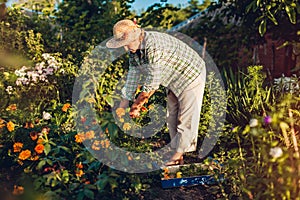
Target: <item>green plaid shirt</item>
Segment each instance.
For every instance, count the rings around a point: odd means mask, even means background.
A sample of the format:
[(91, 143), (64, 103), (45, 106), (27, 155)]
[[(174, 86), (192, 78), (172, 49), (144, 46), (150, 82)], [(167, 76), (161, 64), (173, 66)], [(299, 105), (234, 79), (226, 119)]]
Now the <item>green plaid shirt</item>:
[(133, 100), (138, 85), (142, 85), (142, 91), (147, 92), (158, 89), (160, 85), (161, 85), (169, 89), (178, 97), (185, 88), (189, 85), (200, 75), (201, 71), (205, 70), (205, 64), (203, 60), (196, 51), (195, 51), (186, 44), (178, 39), (168, 34), (159, 32), (149, 31), (145, 31), (145, 37), (140, 49), (135, 53), (129, 53), (129, 69), (125, 85), (122, 90), (122, 97), (129, 100)]

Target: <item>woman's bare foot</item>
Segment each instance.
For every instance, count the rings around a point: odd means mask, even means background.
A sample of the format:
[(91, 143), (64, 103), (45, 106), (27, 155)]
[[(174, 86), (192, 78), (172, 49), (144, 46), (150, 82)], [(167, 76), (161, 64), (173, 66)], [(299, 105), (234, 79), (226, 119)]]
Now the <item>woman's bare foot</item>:
[(169, 161), (165, 163), (166, 166), (179, 165), (183, 165), (184, 163), (183, 157), (183, 153), (177, 152), (176, 152)]

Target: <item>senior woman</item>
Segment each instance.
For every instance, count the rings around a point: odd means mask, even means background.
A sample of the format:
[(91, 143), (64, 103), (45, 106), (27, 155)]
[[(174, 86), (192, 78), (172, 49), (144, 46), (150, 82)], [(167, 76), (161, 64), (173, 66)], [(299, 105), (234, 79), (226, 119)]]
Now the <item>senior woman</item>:
[[(171, 147), (174, 148), (175, 152), (165, 165), (172, 165), (183, 164), (183, 154), (187, 152), (195, 151), (197, 144), (198, 129), (204, 91), (206, 75), (206, 68), (203, 59), (189, 46), (180, 40), (168, 34), (154, 31), (146, 31), (141, 28), (132, 20), (125, 19), (117, 22), (113, 28), (113, 38), (106, 43), (107, 48), (117, 48), (124, 47), (129, 53), (129, 69), (125, 85), (122, 90), (122, 100), (119, 107), (125, 108), (129, 106), (129, 101), (135, 101), (132, 105), (129, 113), (132, 118), (138, 117), (142, 106), (159, 87), (161, 85), (167, 88), (167, 124), (171, 140)], [(142, 86), (141, 92), (138, 97), (134, 100), (135, 91), (141, 82)]]

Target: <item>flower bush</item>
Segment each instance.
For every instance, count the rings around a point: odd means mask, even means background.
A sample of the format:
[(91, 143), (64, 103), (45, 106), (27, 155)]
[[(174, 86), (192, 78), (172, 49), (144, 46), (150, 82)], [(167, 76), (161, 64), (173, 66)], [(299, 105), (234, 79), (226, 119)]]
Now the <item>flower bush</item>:
[[(163, 146), (170, 141), (166, 126), (159, 127), (158, 133), (148, 139), (135, 137), (124, 133), (131, 133), (155, 121), (162, 121), (163, 112), (159, 112), (158, 106), (166, 107), (164, 88), (160, 88), (157, 92), (142, 109), (140, 118), (131, 121), (127, 110), (117, 108), (119, 99), (114, 91), (119, 91), (123, 82), (119, 80), (124, 76), (124, 69), (128, 66), (122, 57), (104, 70), (98, 70), (105, 62), (96, 58), (101, 54), (101, 49), (95, 48), (94, 57), (87, 57), (87, 61), (81, 67), (81, 62), (69, 55), (58, 53), (47, 53), (43, 44), (44, 36), (28, 27), (25, 22), (29, 18), (22, 15), (20, 10), (13, 8), (8, 16), (8, 22), (0, 21), (0, 29), (3, 36), (2, 46), (6, 46), (7, 51), (17, 50), (30, 61), (17, 65), (1, 68), (0, 79), (0, 168), (0, 178), (12, 176), (12, 183), (7, 183), (10, 194), (25, 199), (142, 199), (141, 192), (159, 184), (161, 172), (138, 174), (127, 174), (108, 167), (95, 158), (84, 145), (88, 143), (93, 152), (110, 152), (115, 162), (122, 162), (129, 166), (135, 158), (130, 153), (120, 159), (111, 150), (111, 143), (134, 152), (150, 152)], [(249, 66), (247, 70), (238, 72), (224, 71), (223, 75), (226, 88), (226, 94), (222, 92), (220, 83), (214, 79), (214, 74), (208, 74), (199, 130), (198, 148), (203, 138), (212, 136), (207, 133), (211, 128), (221, 134), (217, 144), (209, 155), (213, 158), (194, 159), (208, 167), (204, 169), (193, 166), (182, 168), (176, 173), (164, 171), (163, 178), (192, 176), (202, 174), (211, 174), (217, 178), (224, 177), (217, 185), (208, 187), (207, 191), (221, 199), (299, 199), (299, 184), (300, 170), (298, 141), (300, 128), (299, 95), (299, 81), (296, 75), (290, 78), (283, 77), (268, 83), (262, 66)], [(81, 111), (71, 103), (75, 78), (80, 76), (87, 79), (82, 87), (81, 103), (88, 103), (97, 114), (96, 119), (91, 119), (88, 111)], [(227, 108), (226, 124), (224, 127), (217, 119), (222, 115), (221, 110)], [(36, 18), (36, 24), (42, 21), (50, 30), (50, 23)], [(103, 131), (96, 130), (94, 125), (100, 125)], [(48, 35), (47, 42), (58, 33)], [(228, 102), (219, 102), (226, 95)], [(212, 164), (211, 160), (217, 161), (220, 165)], [(77, 126), (82, 127), (82, 131), (76, 131)], [(52, 47), (58, 45), (53, 41)], [(100, 138), (105, 135), (106, 139)]]
[[(260, 84), (260, 88), (253, 88), (253, 91), (258, 91), (262, 94), (266, 94), (272, 91), (272, 95), (276, 95), (277, 99), (271, 99), (260, 96), (260, 104), (257, 104), (257, 109), (253, 110), (247, 110), (247, 113), (240, 113), (249, 116), (248, 123), (244, 125), (233, 122), (233, 127), (222, 134), (226, 134), (221, 137), (221, 144), (227, 143), (225, 145), (220, 145), (214, 155), (215, 159), (222, 163), (221, 174), (225, 175), (225, 179), (224, 183), (219, 183), (219, 189), (213, 192), (222, 194), (223, 198), (228, 199), (242, 198), (245, 199), (299, 199), (299, 183), (299, 154), (298, 133), (300, 129), (299, 124), (300, 117), (299, 112), (299, 96), (295, 93), (276, 93), (275, 89), (273, 90), (273, 85), (267, 86)], [(237, 84), (237, 89), (252, 94), (249, 98), (253, 101), (257, 94), (251, 91), (251, 87), (241, 84)], [(240, 100), (235, 103), (245, 104), (244, 96), (241, 95), (235, 98)], [(249, 76), (257, 76), (256, 73), (263, 73), (259, 71), (254, 72)], [(229, 98), (235, 94), (230, 92)], [(229, 116), (229, 120), (235, 118)], [(237, 114), (233, 113), (234, 117)], [(247, 87), (247, 89), (242, 88)]]

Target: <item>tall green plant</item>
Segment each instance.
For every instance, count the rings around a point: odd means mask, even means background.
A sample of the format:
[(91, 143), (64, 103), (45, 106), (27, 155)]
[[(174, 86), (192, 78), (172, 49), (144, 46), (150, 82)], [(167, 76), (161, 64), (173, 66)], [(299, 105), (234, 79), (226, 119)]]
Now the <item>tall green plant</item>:
[(226, 82), (227, 86), (228, 104), (228, 121), (236, 125), (242, 126), (247, 124), (253, 114), (265, 114), (267, 110), (274, 100), (275, 99), (272, 92), (272, 88), (264, 86), (266, 76), (262, 73), (263, 66), (249, 66), (246, 75), (242, 70), (236, 73), (231, 70), (227, 71), (224, 71), (224, 75)]

